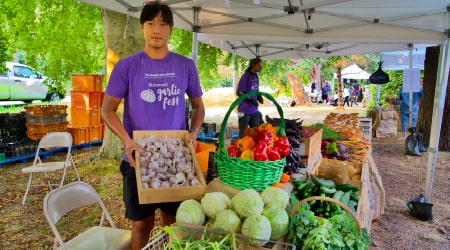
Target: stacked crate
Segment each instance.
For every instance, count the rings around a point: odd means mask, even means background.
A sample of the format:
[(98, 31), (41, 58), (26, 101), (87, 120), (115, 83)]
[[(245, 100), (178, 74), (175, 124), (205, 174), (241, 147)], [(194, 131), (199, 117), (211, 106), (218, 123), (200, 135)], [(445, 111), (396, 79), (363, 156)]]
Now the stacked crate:
[(71, 108), (70, 110), (71, 116), (69, 130), (72, 135), (75, 145), (99, 141), (103, 139), (104, 124), (101, 118), (101, 114), (100, 110), (104, 95), (103, 90), (103, 75), (93, 74), (72, 74)]
[(58, 132), (67, 131), (68, 126), (67, 117), (67, 105), (34, 105), (24, 107), (26, 111), (26, 126), (27, 130), (26, 135), (32, 140), (39, 140), (45, 135), (50, 132)]

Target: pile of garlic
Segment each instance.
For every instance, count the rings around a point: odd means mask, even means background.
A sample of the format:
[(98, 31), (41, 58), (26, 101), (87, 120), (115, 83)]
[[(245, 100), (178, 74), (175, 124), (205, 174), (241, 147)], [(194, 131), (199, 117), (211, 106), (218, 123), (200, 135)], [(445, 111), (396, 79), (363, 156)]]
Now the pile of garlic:
[(145, 152), (140, 154), (140, 167), (141, 181), (144, 188), (164, 188), (201, 185), (201, 183), (196, 175), (191, 153), (189, 149), (181, 139), (167, 138), (162, 138), (158, 139), (153, 135), (146, 138), (138, 139), (137, 143), (143, 148)]

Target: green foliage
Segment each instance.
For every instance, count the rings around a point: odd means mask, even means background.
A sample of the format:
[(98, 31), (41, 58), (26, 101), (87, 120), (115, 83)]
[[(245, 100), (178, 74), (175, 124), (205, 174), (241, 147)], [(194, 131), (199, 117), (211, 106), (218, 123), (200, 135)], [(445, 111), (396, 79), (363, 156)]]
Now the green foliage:
[(381, 85), (380, 94), (380, 106), (383, 107), (388, 107), (388, 103), (385, 100), (385, 98), (394, 98), (398, 96), (398, 93), (403, 83), (403, 71), (401, 70), (393, 70), (391, 71), (386, 71), (386, 73), (388, 73), (390, 81), (387, 83), (383, 85)]
[[(4, 22), (1, 23), (2, 33), (9, 41), (7, 53), (11, 51), (18, 53), (19, 61), (33, 67), (55, 81), (57, 89), (62, 92), (71, 78), (72, 73), (104, 73), (105, 56), (102, 21), (100, 8), (73, 0), (5, 0), (0, 7)], [(5, 53), (4, 47), (0, 45), (0, 53)]]

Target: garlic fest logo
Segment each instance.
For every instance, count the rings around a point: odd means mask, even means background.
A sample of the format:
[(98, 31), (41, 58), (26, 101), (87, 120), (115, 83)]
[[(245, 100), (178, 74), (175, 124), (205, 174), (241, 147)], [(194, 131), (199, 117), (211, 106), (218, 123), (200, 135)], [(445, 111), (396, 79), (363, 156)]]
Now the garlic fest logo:
[(163, 110), (165, 110), (167, 106), (179, 106), (179, 95), (181, 94), (181, 90), (174, 84), (170, 84), (167, 80), (167, 78), (174, 78), (176, 77), (175, 73), (163, 73), (161, 74), (145, 74), (145, 78), (155, 79), (160, 78), (164, 78), (164, 81), (161, 83), (152, 82), (148, 83), (148, 89), (141, 92), (141, 99), (147, 102), (152, 103), (157, 102), (155, 101), (162, 102)]

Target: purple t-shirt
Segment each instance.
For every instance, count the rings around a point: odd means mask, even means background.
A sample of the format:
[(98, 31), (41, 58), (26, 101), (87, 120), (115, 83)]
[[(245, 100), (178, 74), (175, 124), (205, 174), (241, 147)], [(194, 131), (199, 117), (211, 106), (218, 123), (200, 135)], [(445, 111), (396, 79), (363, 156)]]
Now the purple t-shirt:
[[(247, 93), (253, 91), (259, 91), (259, 81), (258, 74), (254, 74), (247, 70), (246, 70), (242, 76), (241, 77), (237, 88), (237, 92), (242, 92)], [(238, 109), (238, 111), (247, 114), (253, 114), (257, 112), (258, 111), (258, 107), (254, 105), (247, 101), (243, 101), (239, 104)], [(255, 96), (251, 97), (255, 100), (257, 100), (257, 96)]]
[(109, 95), (119, 98), (124, 98), (124, 111), (123, 120), (124, 126), (129, 135), (132, 136), (132, 130), (183, 130), (186, 128), (185, 119), (185, 94), (191, 98), (201, 97), (203, 93), (200, 84), (196, 67), (192, 60), (180, 55), (171, 52), (163, 59), (152, 59), (143, 51), (142, 51), (118, 61), (112, 72), (105, 92)]

